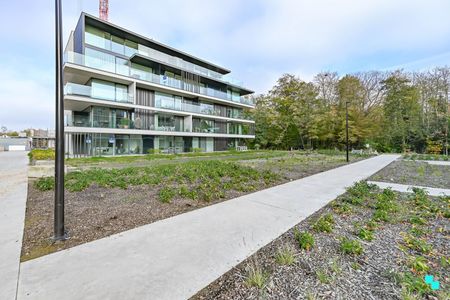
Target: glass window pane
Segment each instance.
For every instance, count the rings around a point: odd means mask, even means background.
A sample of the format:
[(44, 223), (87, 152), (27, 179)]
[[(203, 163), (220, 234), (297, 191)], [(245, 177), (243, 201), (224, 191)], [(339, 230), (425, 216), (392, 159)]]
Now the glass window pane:
[(125, 43), (124, 39), (114, 36), (112, 36), (112, 46), (111, 50), (114, 52), (124, 55), (125, 53), (125, 49), (124, 45)]
[(115, 57), (112, 55), (86, 47), (85, 50), (85, 64), (86, 66), (99, 69), (114, 73), (115, 71)]
[(116, 73), (119, 74), (127, 76), (129, 75), (129, 72), (128, 61), (124, 59), (117, 57), (115, 58), (116, 64)]
[(110, 36), (109, 34), (99, 29), (95, 28), (91, 26), (86, 26), (85, 39), (85, 43), (104, 49), (109, 50), (111, 49), (111, 45)]
[(136, 53), (138, 52), (138, 44), (134, 42), (127, 40), (125, 42), (125, 55), (127, 56), (131, 56)]
[(115, 94), (116, 99), (114, 100), (121, 102), (128, 102), (128, 88), (126, 85), (116, 84), (115, 90), (116, 92), (116, 96)]
[(95, 79), (93, 79), (91, 84), (92, 86), (92, 97), (95, 98), (101, 99), (110, 100), (114, 101), (116, 97), (115, 84), (113, 83), (108, 82)]

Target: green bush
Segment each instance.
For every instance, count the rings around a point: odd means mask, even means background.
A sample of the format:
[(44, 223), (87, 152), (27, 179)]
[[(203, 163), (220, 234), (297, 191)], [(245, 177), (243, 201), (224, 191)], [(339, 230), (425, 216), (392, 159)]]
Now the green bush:
[(149, 154), (157, 154), (161, 153), (161, 150), (159, 149), (148, 149), (147, 152)]
[(164, 203), (170, 203), (173, 198), (175, 197), (176, 193), (174, 189), (170, 187), (163, 187), (158, 193), (159, 200)]
[(368, 241), (372, 241), (374, 239), (372, 231), (364, 228), (361, 228), (358, 233), (358, 237), (364, 240)]
[(297, 228), (295, 228), (294, 232), (294, 236), (300, 247), (300, 248), (305, 250), (308, 251), (313, 247), (315, 243), (313, 235), (307, 232), (299, 232)]
[(30, 162), (38, 160), (54, 160), (55, 158), (55, 151), (52, 149), (32, 149), (28, 154), (29, 160)]
[(360, 242), (356, 240), (352, 240), (347, 238), (343, 238), (341, 241), (340, 247), (342, 251), (346, 254), (357, 255), (359, 255), (363, 253), (363, 248)]
[(53, 190), (54, 188), (55, 181), (54, 177), (42, 177), (35, 181), (34, 185), (38, 190), (43, 191)]
[(330, 233), (333, 231), (334, 225), (334, 219), (332, 215), (331, 214), (327, 214), (323, 216), (322, 216), (314, 223), (312, 227), (315, 231), (320, 232), (325, 232)]

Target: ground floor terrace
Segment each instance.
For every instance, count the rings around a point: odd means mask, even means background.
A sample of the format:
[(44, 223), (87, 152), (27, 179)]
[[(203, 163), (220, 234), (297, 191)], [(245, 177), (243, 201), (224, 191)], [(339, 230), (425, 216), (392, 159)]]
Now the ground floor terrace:
[(175, 136), (161, 135), (163, 136), (151, 135), (125, 134), (99, 133), (66, 133), (65, 137), (65, 142), (66, 156), (71, 157), (102, 156), (129, 155), (145, 154), (158, 152), (165, 153), (202, 152), (206, 152), (223, 151), (245, 146), (245, 139), (239, 138), (209, 137)]

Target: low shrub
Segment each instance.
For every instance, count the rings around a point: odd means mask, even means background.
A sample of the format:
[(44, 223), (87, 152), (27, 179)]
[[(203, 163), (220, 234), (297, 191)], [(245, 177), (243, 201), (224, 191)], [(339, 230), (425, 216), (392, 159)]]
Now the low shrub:
[(158, 195), (159, 200), (164, 203), (170, 203), (173, 198), (174, 198), (176, 194), (175, 190), (171, 187), (164, 187), (159, 190)]
[(42, 177), (35, 181), (34, 185), (38, 190), (43, 191), (53, 190), (54, 188), (55, 181), (54, 177)]
[(55, 153), (54, 149), (33, 149), (28, 153), (29, 161), (32, 162), (38, 160), (54, 160), (55, 158)]
[(364, 240), (368, 241), (372, 241), (374, 239), (372, 231), (364, 228), (361, 228), (358, 232), (358, 237)]
[(343, 238), (341, 241), (340, 247), (343, 252), (343, 253), (353, 255), (359, 255), (363, 253), (363, 248), (360, 242), (356, 240), (352, 240), (347, 238)]
[(427, 261), (424, 257), (420, 256), (416, 257), (409, 257), (407, 264), (411, 269), (412, 271), (416, 273), (421, 274), (428, 272), (429, 268), (428, 264), (427, 266)]
[(149, 149), (148, 148), (147, 153), (151, 155), (152, 154), (157, 154), (161, 153), (161, 150), (159, 149)]
[(312, 227), (315, 231), (320, 232), (332, 233), (334, 226), (334, 220), (332, 215), (331, 214), (327, 214), (323, 216), (322, 216), (314, 223)]
[(300, 248), (305, 250), (308, 251), (313, 247), (315, 243), (313, 235), (307, 232), (299, 232), (297, 228), (296, 228), (294, 232), (294, 236), (300, 247)]

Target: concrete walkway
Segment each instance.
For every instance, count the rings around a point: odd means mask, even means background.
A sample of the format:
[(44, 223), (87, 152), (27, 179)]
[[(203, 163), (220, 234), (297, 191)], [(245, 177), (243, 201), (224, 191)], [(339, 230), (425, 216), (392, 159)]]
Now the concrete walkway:
[(173, 217), (33, 260), (21, 264), (21, 274), (19, 284), (18, 299), (187, 299), (249, 256), (325, 205), (331, 200), (345, 191), (345, 187), (351, 186), (354, 182), (367, 178), (399, 157), (398, 155), (382, 155), (295, 181)]
[(427, 162), (429, 164), (433, 165), (437, 165), (450, 166), (450, 161), (432, 161), (426, 160), (428, 161), (424, 161)]
[(390, 188), (395, 191), (409, 193), (413, 193), (412, 188), (420, 188), (426, 190), (430, 196), (450, 196), (450, 189), (445, 189), (428, 187), (412, 185), (408, 185), (392, 183), (382, 182), (373, 181), (369, 181), (370, 182), (368, 183), (375, 184), (381, 188), (385, 189), (386, 188)]
[(24, 150), (19, 152), (0, 152), (0, 299), (11, 300), (16, 299), (16, 292), (19, 273), (19, 265), (22, 242), (25, 212), (27, 193), (27, 167), (28, 159)]

